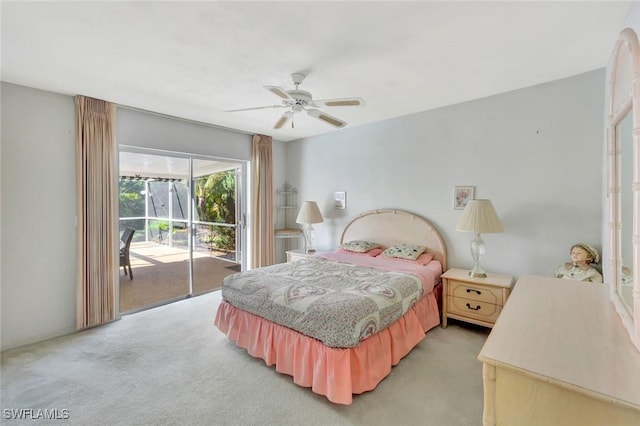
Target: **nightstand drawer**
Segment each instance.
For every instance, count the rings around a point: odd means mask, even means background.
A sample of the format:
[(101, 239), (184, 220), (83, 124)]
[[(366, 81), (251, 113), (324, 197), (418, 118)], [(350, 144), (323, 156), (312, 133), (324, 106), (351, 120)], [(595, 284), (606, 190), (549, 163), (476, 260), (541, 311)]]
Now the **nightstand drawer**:
[(309, 257), (315, 255), (316, 252), (307, 252), (302, 249), (296, 249), (298, 250), (294, 250), (286, 251), (287, 262), (291, 262), (298, 259)]
[(452, 268), (442, 274), (445, 294), (443, 298), (442, 326), (446, 329), (448, 317), (492, 328), (502, 310), (510, 293), (513, 281), (512, 276), (489, 273), (483, 278), (469, 276), (469, 270)]
[(452, 296), (456, 298), (463, 298), (498, 305), (504, 305), (503, 296), (503, 292), (501, 288), (478, 285), (468, 283), (454, 280), (450, 280), (448, 288), (448, 296)]
[(495, 323), (502, 309), (503, 306), (485, 302), (448, 295), (448, 312), (452, 314), (457, 314), (466, 317), (488, 322)]

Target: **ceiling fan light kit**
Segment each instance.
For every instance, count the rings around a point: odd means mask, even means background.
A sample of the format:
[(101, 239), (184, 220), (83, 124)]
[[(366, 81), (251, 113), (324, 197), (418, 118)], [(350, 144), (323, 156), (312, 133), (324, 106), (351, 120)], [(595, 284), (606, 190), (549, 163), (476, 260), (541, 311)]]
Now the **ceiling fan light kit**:
[(299, 85), (304, 81), (306, 75), (299, 73), (294, 73), (289, 76), (296, 89), (291, 90), (286, 90), (277, 86), (262, 86), (282, 100), (281, 105), (273, 105), (238, 109), (225, 111), (228, 112), (236, 112), (254, 110), (278, 108), (285, 108), (289, 109), (277, 120), (273, 129), (280, 129), (292, 119), (294, 114), (302, 111), (306, 111), (308, 115), (324, 122), (338, 128), (346, 126), (347, 122), (316, 109), (323, 107), (332, 107), (365, 106), (365, 100), (359, 97), (319, 100), (313, 100), (312, 94), (307, 91), (299, 89)]

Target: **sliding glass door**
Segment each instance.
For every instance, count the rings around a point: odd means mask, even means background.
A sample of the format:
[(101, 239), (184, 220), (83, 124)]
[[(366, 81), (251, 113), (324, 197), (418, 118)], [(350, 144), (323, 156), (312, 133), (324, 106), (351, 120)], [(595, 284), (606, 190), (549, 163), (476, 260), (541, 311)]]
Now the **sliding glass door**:
[(194, 190), (193, 217), (193, 290), (194, 294), (201, 294), (219, 286), (225, 276), (241, 270), (242, 228), (238, 226), (238, 209), (239, 199), (238, 194), (242, 194), (241, 167), (227, 163), (222, 163), (205, 159), (193, 159), (193, 175), (192, 186)]
[(120, 312), (131, 312), (218, 289), (226, 275), (242, 270), (244, 237), (238, 218), (244, 217), (242, 210), (244, 195), (242, 178), (245, 164), (206, 157), (131, 148), (122, 148), (120, 154), (120, 233), (129, 228), (135, 229), (134, 237), (128, 250), (128, 258), (120, 261), (131, 265), (132, 273), (125, 275), (126, 268), (120, 268)]

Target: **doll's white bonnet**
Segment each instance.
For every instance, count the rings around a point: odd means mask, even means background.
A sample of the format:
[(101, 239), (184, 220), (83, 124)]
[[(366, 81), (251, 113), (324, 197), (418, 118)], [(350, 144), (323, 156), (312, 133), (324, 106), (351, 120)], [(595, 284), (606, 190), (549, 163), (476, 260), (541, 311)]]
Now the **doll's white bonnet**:
[(592, 259), (593, 259), (593, 263), (599, 263), (600, 259), (599, 253), (597, 249), (586, 243), (582, 242), (578, 243), (577, 243), (572, 246), (570, 251), (575, 247), (579, 247), (583, 249), (588, 253), (590, 254)]

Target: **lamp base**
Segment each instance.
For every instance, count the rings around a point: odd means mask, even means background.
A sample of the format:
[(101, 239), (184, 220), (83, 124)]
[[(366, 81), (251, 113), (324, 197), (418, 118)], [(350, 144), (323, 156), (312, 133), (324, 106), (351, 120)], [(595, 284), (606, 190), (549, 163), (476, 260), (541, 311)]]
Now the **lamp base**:
[(474, 260), (474, 268), (469, 271), (469, 276), (473, 278), (486, 278), (487, 274), (486, 273), (479, 263), (480, 259), (485, 251), (484, 247), (484, 243), (480, 236), (480, 233), (476, 233), (476, 237), (472, 240), (471, 245), (471, 253)]
[(315, 248), (313, 246), (314, 230), (312, 224), (306, 224), (305, 229), (304, 227), (303, 233), (305, 240), (305, 253), (313, 253), (315, 252)]
[(488, 275), (484, 272), (478, 272), (471, 270), (473, 271), (469, 271), (468, 275), (473, 278), (486, 278), (487, 276)]

